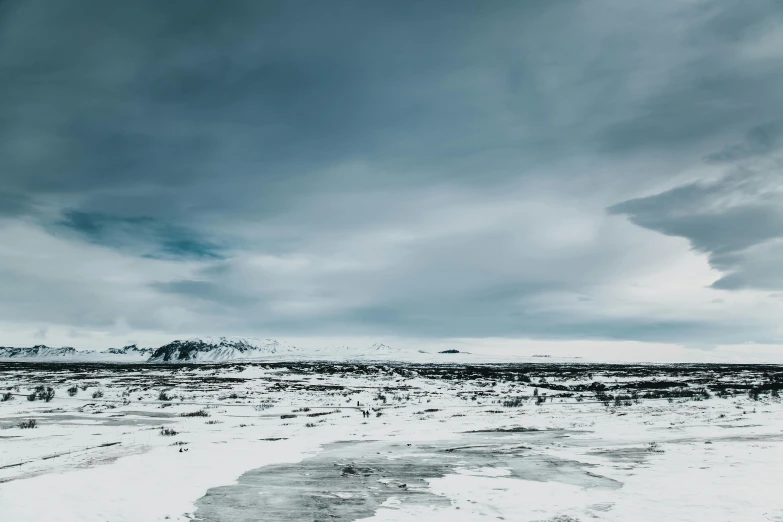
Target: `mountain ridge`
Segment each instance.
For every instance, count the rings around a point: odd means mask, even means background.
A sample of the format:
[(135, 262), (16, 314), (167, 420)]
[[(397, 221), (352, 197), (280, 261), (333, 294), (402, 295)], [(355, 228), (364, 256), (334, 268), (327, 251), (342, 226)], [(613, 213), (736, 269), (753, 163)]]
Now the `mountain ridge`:
[(157, 348), (142, 347), (132, 344), (119, 348), (108, 348), (102, 351), (88, 350), (78, 350), (72, 347), (55, 348), (44, 345), (17, 348), (13, 347), (0, 347), (0, 359), (19, 359), (71, 361), (93, 360), (99, 362), (189, 363), (208, 363), (273, 360), (336, 359), (379, 359), (404, 355), (406, 351), (378, 342), (367, 348), (360, 348), (349, 346), (327, 346), (305, 350), (286, 342), (268, 338), (262, 339), (239, 337), (198, 337), (186, 339), (176, 339)]

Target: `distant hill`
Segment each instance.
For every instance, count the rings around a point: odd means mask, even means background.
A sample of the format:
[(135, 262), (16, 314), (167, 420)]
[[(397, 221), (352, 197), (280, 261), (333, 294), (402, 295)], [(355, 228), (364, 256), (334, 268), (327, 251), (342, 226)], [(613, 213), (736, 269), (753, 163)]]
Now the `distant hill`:
[(290, 355), (295, 356), (300, 354), (300, 350), (289, 344), (270, 339), (260, 340), (241, 338), (231, 338), (221, 337), (216, 339), (211, 338), (201, 339), (177, 340), (155, 349), (147, 361), (152, 363), (171, 362), (222, 362), (240, 360), (263, 359), (272, 356)]
[(154, 348), (140, 348), (135, 344), (131, 344), (133, 345), (128, 345), (122, 348), (109, 348), (101, 353), (109, 354), (114, 355), (134, 355), (146, 357), (150, 357), (155, 350)]
[[(453, 349), (432, 353), (418, 349), (393, 347), (382, 343), (375, 343), (368, 347), (326, 345), (319, 347), (300, 348), (286, 342), (273, 339), (258, 339), (239, 337), (207, 337), (175, 340), (157, 348), (141, 347), (133, 344), (118, 348), (108, 348), (102, 351), (78, 350), (72, 347), (53, 348), (43, 345), (19, 348), (11, 347), (0, 347), (0, 359), (8, 360), (53, 362), (151, 363), (156, 364), (205, 363), (314, 361), (401, 362), (436, 363), (446, 360), (450, 363), (474, 361), (509, 361), (525, 359), (512, 356), (483, 356)], [(537, 355), (526, 359), (532, 361), (549, 355)]]
[(43, 358), (56, 357), (69, 357), (74, 356), (77, 352), (73, 347), (65, 347), (55, 348), (42, 345), (37, 345), (32, 347), (22, 347), (18, 348), (10, 347), (0, 347), (0, 357), (5, 358), (32, 358), (39, 357)]

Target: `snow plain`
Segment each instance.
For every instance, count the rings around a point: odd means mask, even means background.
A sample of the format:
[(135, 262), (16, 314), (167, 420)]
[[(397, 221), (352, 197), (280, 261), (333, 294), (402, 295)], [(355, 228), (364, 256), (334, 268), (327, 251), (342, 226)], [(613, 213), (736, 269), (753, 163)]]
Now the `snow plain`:
[[(161, 365), (0, 363), (0, 390), (6, 399), (0, 405), (0, 521), (20, 522), (50, 520), (59, 522), (299, 520), (432, 521), (512, 520), (517, 521), (783, 521), (783, 405), (776, 391), (783, 383), (783, 369), (772, 366), (646, 366), (551, 364), (481, 365), (296, 363), (165, 366)], [(37, 385), (51, 386), (56, 392), (51, 402), (26, 400)], [(19, 424), (33, 418), (38, 424), (34, 429), (20, 429)]]

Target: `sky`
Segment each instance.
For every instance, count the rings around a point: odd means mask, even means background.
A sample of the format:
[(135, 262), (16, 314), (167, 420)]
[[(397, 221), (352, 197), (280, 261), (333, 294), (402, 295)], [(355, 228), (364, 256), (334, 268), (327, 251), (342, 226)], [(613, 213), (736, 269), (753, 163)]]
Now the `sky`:
[(544, 1), (368, 1), (156, 0), (2, 0), (0, 14), (0, 345), (63, 345), (91, 348), (137, 343), (153, 345), (186, 336), (233, 335), (327, 343), (383, 341), (409, 346), (501, 346), (514, 353), (545, 350), (618, 354), (631, 359), (710, 357), (717, 353), (783, 355), (783, 4), (776, 0)]

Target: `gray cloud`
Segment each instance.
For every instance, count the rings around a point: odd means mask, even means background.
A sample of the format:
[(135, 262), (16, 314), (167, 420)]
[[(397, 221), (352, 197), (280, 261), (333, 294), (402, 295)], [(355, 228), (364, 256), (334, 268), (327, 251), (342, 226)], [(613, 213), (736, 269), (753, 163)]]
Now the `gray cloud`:
[[(668, 303), (650, 305), (633, 318), (621, 315), (632, 283), (654, 268), (645, 249), (666, 247), (615, 216), (624, 215), (642, 228), (687, 240), (725, 274), (714, 290), (777, 287), (772, 261), (780, 257), (772, 246), (783, 234), (783, 211), (773, 166), (780, 148), (781, 124), (768, 116), (783, 112), (781, 54), (775, 45), (783, 14), (778, 2), (657, 2), (644, 5), (608, 0), (588, 5), (578, 2), (289, 2), (180, 0), (131, 2), (16, 0), (0, 4), (0, 230), (20, 258), (49, 247), (101, 260), (100, 279), (86, 277), (75, 266), (59, 281), (40, 260), (38, 277), (23, 264), (0, 260), (0, 272), (15, 302), (0, 306), (14, 318), (109, 330), (116, 322), (161, 331), (202, 328), (216, 334), (243, 332), (399, 334), (413, 336), (517, 336), (667, 340), (715, 336), (716, 323), (688, 309), (678, 319), (667, 316)], [(705, 159), (713, 170), (710, 180), (681, 180)], [(20, 223), (44, 230), (51, 238), (31, 240)]]
[(767, 154), (780, 148), (783, 143), (783, 122), (779, 121), (773, 121), (755, 127), (749, 131), (741, 142), (725, 147), (719, 152), (711, 154), (707, 157), (707, 161), (718, 163), (723, 162), (733, 162)]
[(688, 238), (698, 251), (717, 254), (734, 252), (776, 238), (783, 236), (783, 207), (781, 199), (771, 197), (780, 194), (781, 185), (775, 176), (761, 176), (741, 172), (710, 183), (698, 182), (678, 187), (656, 195), (629, 200), (610, 207), (609, 211), (616, 214), (625, 214), (636, 224), (668, 235)]
[[(468, 183), (520, 176), (543, 161), (551, 161), (597, 133), (619, 153), (663, 138), (683, 145), (686, 132), (702, 138), (729, 123), (748, 120), (756, 116), (741, 99), (776, 101), (777, 68), (767, 71), (763, 64), (726, 54), (738, 37), (710, 27), (721, 12), (684, 12), (693, 24), (687, 34), (705, 35), (684, 45), (695, 59), (682, 63), (672, 56), (654, 57), (647, 72), (635, 63), (650, 58), (647, 44), (663, 44), (670, 35), (644, 18), (652, 17), (665, 26), (666, 10), (631, 13), (627, 30), (574, 6), (557, 8), (546, 2), (498, 2), (491, 6), (451, 2), (447, 11), (399, 2), (392, 8), (359, 2), (344, 2), (338, 7), (294, 3), (271, 6), (262, 2), (242, 1), (221, 6), (200, 2), (132, 2), (110, 11), (101, 3), (85, 1), (62, 8), (48, 2), (10, 2), (0, 60), (4, 76), (16, 79), (4, 85), (4, 186), (28, 193), (78, 193), (87, 211), (184, 216), (195, 207), (205, 212), (237, 212), (268, 215), (308, 190), (419, 184), (446, 178)], [(354, 161), (370, 162), (373, 168), (356, 176), (328, 175), (329, 167)], [(641, 98), (633, 84), (657, 72), (669, 83)], [(775, 13), (773, 4), (751, 16), (755, 22)], [(47, 38), (37, 38), (20, 27), (34, 27)], [(714, 100), (693, 104), (712, 92)], [(615, 121), (621, 114), (632, 114), (629, 121)]]
[(152, 287), (162, 292), (183, 296), (187, 298), (193, 298), (215, 303), (231, 308), (242, 307), (255, 303), (257, 301), (253, 297), (212, 282), (196, 280), (188, 280), (186, 279), (152, 283)]
[(762, 244), (742, 252), (729, 254), (717, 255), (712, 256), (712, 263), (715, 267), (728, 273), (713, 284), (714, 288), (733, 290), (752, 288), (768, 290), (783, 290), (783, 272), (780, 268), (783, 261), (783, 242), (779, 240)]
[(780, 289), (783, 284), (783, 273), (778, 262), (781, 258), (780, 246), (783, 239), (783, 180), (777, 148), (769, 146), (748, 148), (748, 143), (757, 144), (757, 128), (748, 134), (749, 138), (742, 144), (723, 149), (719, 154), (722, 161), (741, 160), (766, 153), (771, 159), (752, 169), (742, 168), (713, 182), (697, 182), (681, 186), (655, 195), (632, 199), (609, 207), (609, 213), (625, 215), (635, 224), (668, 235), (686, 238), (695, 250), (708, 254), (710, 264), (725, 275), (712, 284), (714, 288), (732, 290), (752, 288), (769, 290)]
[(124, 218), (74, 211), (66, 211), (61, 221), (57, 222), (56, 226), (71, 230), (93, 242), (118, 248), (128, 249), (135, 253), (151, 257), (192, 258), (218, 259), (222, 257), (221, 247), (202, 238), (192, 231), (180, 227), (174, 226), (147, 217)]
[[(706, 2), (681, 7), (691, 23), (687, 35), (671, 34), (672, 38), (685, 40), (679, 47), (680, 57), (666, 56), (671, 66), (658, 77), (649, 77), (649, 85), (662, 84), (600, 135), (603, 150), (622, 153), (637, 149), (654, 148), (672, 153), (705, 141), (738, 126), (751, 126), (783, 110), (783, 102), (774, 93), (783, 80), (783, 74), (771, 56), (761, 54), (755, 58), (746, 50), (747, 43), (779, 29), (783, 16), (779, 3), (773, 0), (765, 0), (750, 6), (742, 2)], [(656, 50), (656, 60), (671, 49), (671, 43), (662, 43), (663, 47)], [(771, 129), (751, 131), (750, 141), (758, 139)]]

